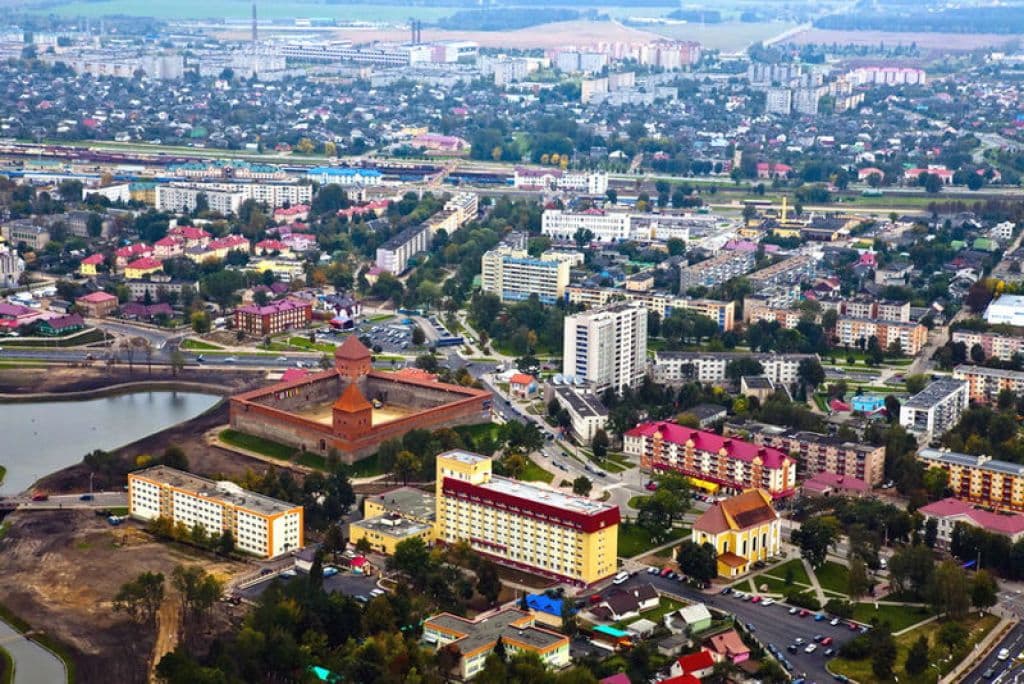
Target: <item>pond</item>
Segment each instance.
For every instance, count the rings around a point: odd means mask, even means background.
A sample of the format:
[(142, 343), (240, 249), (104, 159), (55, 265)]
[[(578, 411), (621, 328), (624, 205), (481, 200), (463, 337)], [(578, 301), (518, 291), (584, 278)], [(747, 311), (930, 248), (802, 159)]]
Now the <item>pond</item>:
[(0, 405), (0, 464), (8, 469), (0, 489), (0, 495), (10, 495), (23, 492), (41, 477), (81, 461), (84, 455), (96, 449), (111, 450), (197, 416), (217, 403), (220, 396), (191, 392), (146, 391), (81, 401), (54, 401)]

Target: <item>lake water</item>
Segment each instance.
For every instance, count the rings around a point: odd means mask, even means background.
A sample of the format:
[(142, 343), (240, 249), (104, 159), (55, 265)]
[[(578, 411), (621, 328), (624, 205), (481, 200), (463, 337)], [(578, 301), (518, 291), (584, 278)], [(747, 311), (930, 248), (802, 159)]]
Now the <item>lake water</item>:
[(199, 415), (214, 405), (221, 397), (200, 393), (156, 391), (141, 392), (83, 401), (0, 404), (0, 464), (7, 468), (6, 477), (0, 487), (0, 494), (14, 494), (24, 491), (34, 482), (43, 476), (79, 462), (84, 455), (96, 449), (111, 450)]

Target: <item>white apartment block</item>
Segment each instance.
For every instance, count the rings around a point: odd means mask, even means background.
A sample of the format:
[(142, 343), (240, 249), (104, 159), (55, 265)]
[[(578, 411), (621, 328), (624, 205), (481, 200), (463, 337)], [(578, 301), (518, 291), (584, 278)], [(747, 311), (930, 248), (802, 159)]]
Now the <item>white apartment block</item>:
[(508, 247), (500, 247), (484, 254), (481, 259), (482, 265), (481, 281), (483, 291), (495, 294), (504, 302), (524, 301), (534, 294), (545, 304), (552, 304), (563, 297), (570, 278), (570, 264), (568, 260), (533, 258), (525, 250), (515, 250)]
[(402, 273), (408, 268), (410, 259), (417, 254), (428, 250), (430, 243), (431, 232), (427, 226), (420, 224), (409, 228), (396, 235), (378, 248), (376, 254), (376, 266), (382, 270), (397, 275)]
[(652, 372), (653, 379), (660, 384), (678, 385), (693, 382), (720, 384), (727, 379), (726, 371), (731, 362), (741, 359), (753, 359), (761, 363), (763, 370), (762, 374), (768, 377), (777, 385), (787, 386), (798, 381), (798, 371), (800, 362), (805, 359), (818, 359), (815, 354), (791, 354), (724, 352), (656, 352)]
[(723, 284), (729, 280), (744, 275), (752, 270), (755, 265), (755, 255), (751, 252), (737, 250), (733, 251), (724, 251), (712, 258), (680, 269), (680, 292), (684, 293), (688, 290), (695, 287), (713, 287)]
[(637, 388), (646, 372), (647, 340), (647, 310), (642, 304), (629, 302), (565, 317), (564, 327), (563, 362), (563, 375), (585, 381), (597, 392), (612, 387), (617, 391), (625, 386)]
[(593, 235), (593, 240), (600, 242), (617, 242), (631, 239), (630, 222), (630, 215), (624, 212), (608, 213), (595, 209), (582, 212), (565, 212), (556, 209), (543, 211), (541, 234), (557, 240), (573, 241), (578, 230), (589, 230)]
[(608, 410), (600, 401), (596, 395), (579, 393), (574, 387), (562, 385), (560, 386), (550, 386), (550, 398), (546, 392), (545, 397), (548, 402), (552, 398), (556, 399), (559, 405), (567, 411), (571, 421), (570, 427), (573, 435), (579, 444), (589, 445), (597, 431), (606, 428), (608, 417)]
[(162, 517), (191, 528), (198, 524), (211, 536), (219, 536), (227, 531), (231, 531), (238, 549), (263, 558), (277, 557), (303, 546), (303, 507), (244, 490), (229, 481), (216, 482), (165, 466), (154, 467), (128, 474), (129, 513), (133, 517), (150, 522)]
[[(162, 202), (176, 201), (180, 198), (183, 202), (191, 200), (187, 206), (194, 208), (194, 202), (199, 193), (205, 193), (211, 209), (227, 213), (222, 210), (214, 207), (214, 202), (218, 201), (218, 206), (234, 206), (236, 195), (241, 195), (242, 201), (250, 199), (273, 208), (289, 205), (308, 204), (312, 199), (312, 185), (273, 183), (173, 183), (168, 186), (157, 186), (157, 209), (173, 209), (175, 206), (161, 206)], [(179, 194), (159, 192), (166, 187), (187, 192)], [(236, 206), (232, 211), (238, 212)], [(219, 196), (216, 201), (214, 195)]]
[(156, 209), (160, 211), (188, 212), (196, 208), (200, 195), (204, 195), (210, 210), (223, 214), (237, 214), (242, 203), (246, 198), (245, 194), (240, 191), (225, 192), (212, 189), (171, 184), (173, 185), (158, 185), (156, 189)]
[(941, 378), (931, 383), (920, 392), (909, 399), (901, 406), (899, 419), (901, 425), (914, 433), (925, 436), (929, 439), (939, 436), (955, 426), (963, 413), (969, 406), (969, 387), (967, 382), (950, 378)]
[(976, 344), (984, 350), (986, 358), (993, 357), (1005, 361), (1010, 361), (1014, 354), (1024, 353), (1024, 338), (1015, 336), (992, 332), (978, 332), (965, 329), (953, 331), (952, 338), (953, 343), (964, 343), (969, 354)]
[(444, 205), (444, 210), (448, 211), (452, 211), (456, 213), (456, 220), (459, 226), (463, 225), (476, 218), (478, 211), (478, 197), (475, 193), (467, 192), (455, 193)]
[(600, 307), (621, 299), (628, 301), (642, 303), (650, 312), (655, 313), (664, 318), (674, 310), (688, 310), (707, 317), (715, 321), (724, 332), (734, 329), (735, 302), (709, 299), (679, 297), (666, 292), (650, 291), (632, 291), (614, 288), (569, 286), (565, 289), (569, 302), (590, 307)]

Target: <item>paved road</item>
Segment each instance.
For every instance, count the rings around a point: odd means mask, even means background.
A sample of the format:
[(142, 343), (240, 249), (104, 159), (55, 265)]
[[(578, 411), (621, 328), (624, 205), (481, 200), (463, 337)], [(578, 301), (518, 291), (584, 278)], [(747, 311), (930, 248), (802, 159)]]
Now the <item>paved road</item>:
[(9, 653), (14, 663), (15, 671), (12, 684), (57, 684), (67, 681), (67, 674), (63, 661), (41, 646), (18, 632), (7, 623), (0, 620), (0, 646)]
[(627, 587), (648, 583), (664, 593), (674, 594), (690, 601), (702, 602), (709, 606), (735, 615), (738, 621), (753, 627), (753, 633), (764, 645), (773, 644), (793, 666), (795, 674), (820, 683), (832, 680), (831, 676), (825, 668), (826, 659), (821, 646), (813, 654), (805, 654), (801, 647), (797, 654), (791, 654), (784, 649), (798, 637), (810, 643), (817, 634), (833, 638), (832, 648), (837, 649), (855, 636), (844, 621), (833, 627), (828, 621), (815, 622), (812, 616), (803, 618), (788, 613), (789, 605), (775, 604), (769, 607), (739, 600), (730, 595), (707, 594), (675, 581), (641, 572), (622, 586)]
[(127, 507), (128, 503), (127, 492), (122, 491), (118, 492), (97, 492), (93, 494), (91, 500), (83, 500), (81, 494), (61, 495), (50, 496), (46, 501), (33, 501), (25, 495), (0, 499), (0, 503), (9, 503), (14, 502), (18, 504), (19, 509), (45, 510), (66, 509), (89, 509), (120, 508)]
[[(996, 679), (1003, 682), (1009, 682), (1016, 681), (1015, 677), (1024, 679), (1020, 670), (1013, 659), (1024, 649), (1024, 624), (1018, 623), (991, 651), (989, 655), (978, 663), (961, 681), (967, 684), (985, 684)], [(1007, 648), (1010, 652), (1010, 659), (1006, 661), (999, 661), (997, 657), (998, 653), (1001, 648)], [(991, 669), (993, 673), (992, 679), (985, 678), (985, 673)], [(1015, 670), (1012, 674), (1007, 674), (1012, 670)]]

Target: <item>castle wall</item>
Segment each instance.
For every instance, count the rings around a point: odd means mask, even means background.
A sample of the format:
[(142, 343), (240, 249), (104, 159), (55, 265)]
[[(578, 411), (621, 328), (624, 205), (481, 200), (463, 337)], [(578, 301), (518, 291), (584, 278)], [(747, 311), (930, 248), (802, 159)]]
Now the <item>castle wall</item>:
[(443, 385), (431, 386), (397, 382), (372, 375), (363, 379), (361, 387), (367, 400), (379, 399), (386, 402), (416, 409), (427, 409), (434, 408), (453, 401), (459, 401), (467, 397), (465, 392), (450, 391), (443, 389)]
[(284, 411), (299, 412), (309, 407), (334, 402), (341, 393), (343, 386), (337, 374), (323, 378), (317, 379), (302, 384), (278, 391), (267, 393), (251, 400), (257, 403)]

